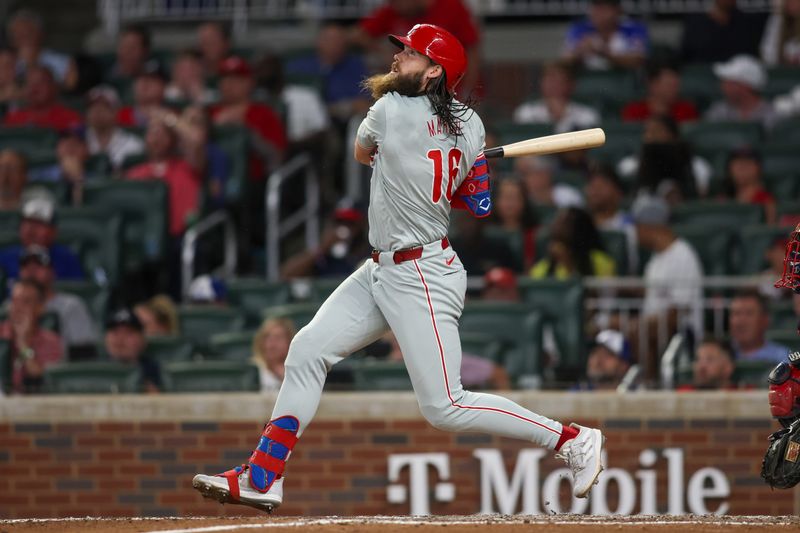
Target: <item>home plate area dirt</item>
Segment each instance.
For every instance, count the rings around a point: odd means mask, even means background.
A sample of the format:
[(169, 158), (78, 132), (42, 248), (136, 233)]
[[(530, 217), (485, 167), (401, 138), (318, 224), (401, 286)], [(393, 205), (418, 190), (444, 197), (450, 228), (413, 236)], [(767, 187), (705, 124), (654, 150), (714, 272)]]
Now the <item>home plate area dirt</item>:
[(631, 516), (627, 517), (572, 515), (532, 516), (496, 516), (474, 515), (469, 516), (405, 517), (377, 517), (259, 518), (246, 517), (210, 518), (199, 517), (135, 518), (88, 518), (0, 520), (0, 533), (49, 532), (101, 532), (126, 533), (133, 532), (190, 533), (279, 531), (283, 530), (316, 533), (408, 532), (421, 533), (449, 531), (468, 532), (496, 531), (506, 533), (556, 532), (561, 533), (575, 532), (588, 533), (611, 531), (634, 531), (638, 533), (671, 531), (711, 533), (733, 531), (737, 532), (795, 530), (800, 529), (800, 517), (738, 516), (713, 517), (703, 516)]

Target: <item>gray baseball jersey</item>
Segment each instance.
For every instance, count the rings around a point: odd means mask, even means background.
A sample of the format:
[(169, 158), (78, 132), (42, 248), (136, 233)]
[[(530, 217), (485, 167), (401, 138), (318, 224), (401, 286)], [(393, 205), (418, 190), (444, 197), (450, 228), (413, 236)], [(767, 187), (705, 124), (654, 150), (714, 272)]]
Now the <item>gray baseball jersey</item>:
[(400, 250), (440, 239), (447, 234), (450, 210), (450, 197), (464, 179), (484, 146), (484, 126), (477, 113), (467, 111), (463, 119), (461, 136), (455, 137), (449, 134), (439, 118), (434, 115), (428, 97), (405, 97), (391, 91), (374, 103), (358, 130), (357, 141), (364, 148), (378, 147), (378, 152), (374, 159), (370, 191), (369, 220), (369, 242), (377, 250)]

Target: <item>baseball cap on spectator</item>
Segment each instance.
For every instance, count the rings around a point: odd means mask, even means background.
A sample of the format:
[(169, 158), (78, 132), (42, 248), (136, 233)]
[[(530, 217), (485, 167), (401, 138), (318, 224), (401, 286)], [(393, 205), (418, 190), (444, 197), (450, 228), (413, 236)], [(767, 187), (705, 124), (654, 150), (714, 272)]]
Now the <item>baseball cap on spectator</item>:
[(632, 353), (630, 344), (623, 334), (617, 330), (607, 329), (598, 333), (594, 340), (593, 347), (603, 347), (617, 357), (628, 363), (632, 362)]
[(55, 204), (47, 198), (39, 197), (35, 197), (26, 201), (23, 205), (21, 211), (22, 219), (32, 220), (45, 223), (51, 225), (55, 223)]
[(102, 102), (113, 108), (119, 107), (120, 101), (117, 91), (112, 87), (108, 85), (98, 85), (90, 90), (87, 95), (87, 100), (89, 105), (100, 102)]
[(207, 275), (201, 275), (194, 279), (190, 284), (188, 291), (188, 297), (191, 302), (198, 303), (214, 303), (226, 301), (227, 291), (227, 287), (224, 281), (218, 278)]
[(735, 159), (748, 159), (756, 161), (758, 164), (762, 164), (762, 154), (755, 148), (748, 145), (744, 145), (731, 150), (728, 154), (727, 163), (729, 163)]
[(229, 56), (221, 62), (218, 70), (219, 76), (244, 76), (248, 77), (252, 76), (252, 69), (246, 60), (238, 56)]
[(48, 249), (38, 245), (31, 245), (24, 249), (19, 260), (19, 265), (22, 266), (32, 261), (34, 261), (43, 266), (51, 266), (52, 262)]
[(133, 311), (128, 308), (120, 308), (112, 313), (107, 319), (105, 324), (107, 330), (113, 329), (120, 326), (125, 326), (130, 327), (139, 331), (143, 331), (143, 326)]
[(359, 222), (363, 220), (365, 215), (365, 211), (363, 207), (360, 203), (348, 198), (344, 198), (338, 202), (333, 214), (333, 218), (338, 221), (345, 222)]
[(166, 83), (170, 79), (167, 73), (159, 61), (152, 59), (146, 62), (142, 70), (138, 76), (141, 77), (146, 77), (144, 76), (153, 77), (159, 79)]
[(646, 225), (665, 225), (669, 222), (670, 213), (668, 204), (661, 197), (646, 194), (642, 194), (635, 199), (631, 207), (631, 213), (635, 223)]
[(60, 139), (74, 137), (85, 141), (86, 135), (86, 129), (83, 125), (79, 124), (75, 124), (63, 129), (58, 132)]
[(505, 289), (513, 289), (517, 288), (517, 277), (513, 270), (505, 267), (495, 267), (488, 270), (484, 276), (484, 281), (486, 288), (495, 287)]
[(737, 55), (726, 62), (716, 63), (713, 66), (713, 71), (717, 77), (723, 80), (738, 82), (748, 86), (755, 90), (759, 90), (765, 86), (766, 82), (766, 73), (762, 64), (754, 57), (747, 55)]

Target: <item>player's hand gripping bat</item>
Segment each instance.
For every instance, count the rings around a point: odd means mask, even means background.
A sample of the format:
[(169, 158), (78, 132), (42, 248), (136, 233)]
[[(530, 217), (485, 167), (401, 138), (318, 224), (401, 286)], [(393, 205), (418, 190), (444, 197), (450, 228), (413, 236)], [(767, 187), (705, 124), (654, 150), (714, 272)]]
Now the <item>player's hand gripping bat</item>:
[(488, 158), (505, 157), (518, 157), (532, 155), (544, 155), (593, 148), (601, 146), (605, 143), (605, 132), (600, 128), (589, 129), (529, 139), (505, 145), (484, 150), (484, 156)]

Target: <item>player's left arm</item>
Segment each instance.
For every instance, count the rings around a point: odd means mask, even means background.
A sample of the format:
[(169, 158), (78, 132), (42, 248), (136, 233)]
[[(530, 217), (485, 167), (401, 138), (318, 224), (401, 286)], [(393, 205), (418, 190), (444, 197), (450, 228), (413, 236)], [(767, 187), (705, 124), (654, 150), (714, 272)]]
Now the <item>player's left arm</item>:
[(491, 215), (492, 207), (490, 181), (488, 164), (482, 151), (476, 159), (466, 178), (454, 193), (451, 202), (451, 206), (456, 209), (469, 210), (475, 218), (483, 218)]

